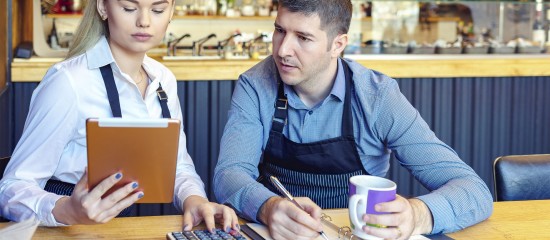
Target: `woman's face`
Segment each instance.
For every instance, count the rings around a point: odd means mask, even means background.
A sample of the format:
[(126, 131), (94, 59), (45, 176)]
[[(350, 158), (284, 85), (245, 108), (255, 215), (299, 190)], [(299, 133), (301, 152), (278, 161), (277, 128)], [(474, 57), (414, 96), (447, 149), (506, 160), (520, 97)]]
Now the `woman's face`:
[(173, 0), (98, 0), (98, 11), (101, 16), (107, 17), (110, 35), (109, 38), (111, 48), (116, 48), (128, 53), (143, 53), (159, 45), (164, 36), (173, 12)]

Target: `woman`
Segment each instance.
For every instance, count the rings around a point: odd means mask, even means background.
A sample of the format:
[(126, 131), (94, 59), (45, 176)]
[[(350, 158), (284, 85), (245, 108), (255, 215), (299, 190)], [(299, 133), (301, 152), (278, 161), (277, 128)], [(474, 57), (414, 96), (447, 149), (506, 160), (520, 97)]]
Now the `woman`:
[[(174, 0), (89, 0), (82, 21), (75, 34), (75, 40), (67, 59), (51, 67), (33, 94), (24, 132), (0, 183), (0, 198), (1, 214), (10, 220), (19, 221), (35, 216), (46, 226), (105, 223), (116, 216), (143, 196), (144, 192), (131, 193), (140, 185), (136, 182), (130, 183), (102, 199), (102, 195), (123, 177), (121, 173), (116, 173), (102, 181), (97, 187), (88, 190), (86, 170), (87, 166), (85, 120), (91, 117), (157, 118), (164, 117), (182, 118), (181, 108), (178, 100), (175, 77), (166, 67), (146, 56), (145, 52), (160, 44), (174, 10)], [(224, 230), (238, 229), (237, 218), (233, 210), (225, 206), (209, 202), (204, 191), (204, 185), (195, 171), (193, 163), (187, 152), (185, 136), (182, 125), (176, 175), (174, 205), (184, 212), (184, 231), (204, 220), (208, 229), (214, 229), (214, 218), (220, 219)], [(108, 81), (114, 81), (109, 91), (118, 92), (119, 104), (113, 102), (108, 93)], [(167, 92), (167, 102), (156, 96), (158, 90)]]

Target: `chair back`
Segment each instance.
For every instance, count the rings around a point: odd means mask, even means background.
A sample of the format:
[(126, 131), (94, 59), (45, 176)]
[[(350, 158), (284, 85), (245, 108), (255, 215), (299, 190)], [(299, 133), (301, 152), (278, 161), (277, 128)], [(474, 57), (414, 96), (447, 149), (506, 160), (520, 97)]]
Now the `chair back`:
[(2, 178), (6, 167), (10, 159), (10, 157), (0, 157), (0, 179)]
[[(0, 157), (0, 179), (2, 179), (5, 169), (10, 159), (10, 157)], [(0, 222), (7, 222), (9, 221), (1, 216), (0, 217)]]
[(498, 157), (494, 162), (493, 169), (494, 181), (495, 201), (531, 200), (550, 199), (550, 154), (539, 154), (537, 155), (514, 155)]

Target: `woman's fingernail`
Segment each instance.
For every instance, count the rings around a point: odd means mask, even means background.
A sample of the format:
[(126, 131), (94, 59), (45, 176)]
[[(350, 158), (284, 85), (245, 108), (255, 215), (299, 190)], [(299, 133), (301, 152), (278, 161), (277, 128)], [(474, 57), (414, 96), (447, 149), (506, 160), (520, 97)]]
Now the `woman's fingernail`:
[(185, 231), (189, 231), (188, 226), (188, 224), (185, 224), (183, 227), (184, 232)]
[(145, 194), (141, 193), (138, 195), (138, 199), (141, 199), (144, 195)]
[(210, 231), (210, 233), (214, 234), (215, 233), (214, 228), (212, 228), (208, 231)]
[(132, 184), (132, 188), (135, 189), (138, 187), (138, 183), (136, 182), (135, 182)]
[(122, 177), (122, 173), (117, 173), (115, 176), (116, 179), (120, 179)]
[(232, 230), (231, 229), (228, 225), (228, 228), (227, 226), (225, 231), (228, 233)]
[(241, 225), (237, 224), (236, 225), (237, 230), (241, 231), (240, 230), (240, 226)]

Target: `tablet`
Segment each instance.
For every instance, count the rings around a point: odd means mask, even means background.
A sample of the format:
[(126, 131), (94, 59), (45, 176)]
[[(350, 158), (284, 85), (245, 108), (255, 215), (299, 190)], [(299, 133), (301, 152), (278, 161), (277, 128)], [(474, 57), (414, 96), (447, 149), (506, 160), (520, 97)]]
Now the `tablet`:
[(109, 176), (119, 171), (123, 174), (123, 179), (107, 192), (105, 196), (117, 189), (133, 181), (137, 181), (139, 185), (137, 191), (143, 191), (144, 195), (137, 203), (168, 203), (173, 201), (176, 167), (179, 143), (180, 121), (172, 119), (137, 119), (115, 118), (91, 118), (86, 121), (87, 156), (88, 164), (88, 179), (89, 189), (93, 189), (96, 185)]

